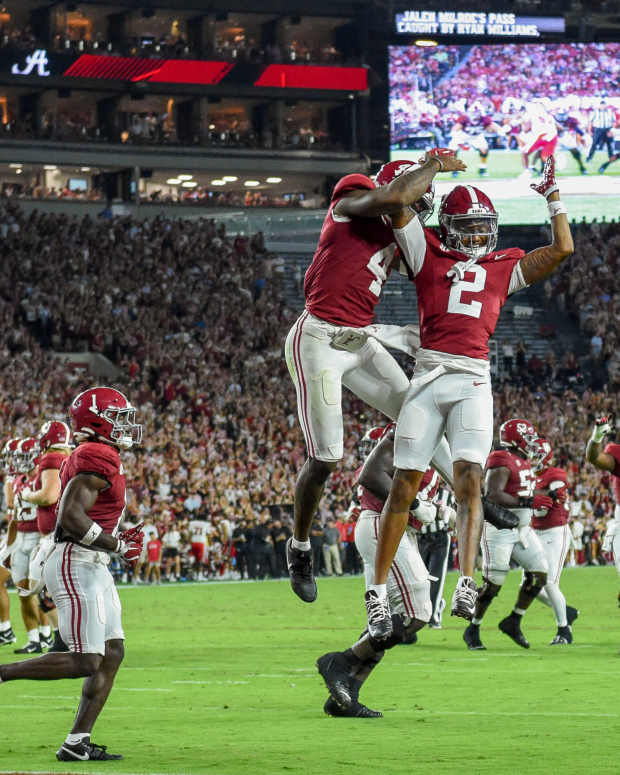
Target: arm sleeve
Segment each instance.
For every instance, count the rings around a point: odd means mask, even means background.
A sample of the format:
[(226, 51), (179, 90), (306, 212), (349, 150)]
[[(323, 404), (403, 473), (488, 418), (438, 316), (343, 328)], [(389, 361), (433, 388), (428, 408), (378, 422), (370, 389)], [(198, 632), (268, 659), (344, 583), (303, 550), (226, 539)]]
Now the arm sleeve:
[(397, 243), (401, 250), (406, 263), (414, 277), (419, 273), (423, 265), (426, 252), (426, 240), (423, 227), (416, 215), (405, 227), (393, 230)]
[(525, 288), (527, 284), (524, 279), (520, 260), (515, 263), (510, 277), (507, 296), (509, 296), (516, 292)]

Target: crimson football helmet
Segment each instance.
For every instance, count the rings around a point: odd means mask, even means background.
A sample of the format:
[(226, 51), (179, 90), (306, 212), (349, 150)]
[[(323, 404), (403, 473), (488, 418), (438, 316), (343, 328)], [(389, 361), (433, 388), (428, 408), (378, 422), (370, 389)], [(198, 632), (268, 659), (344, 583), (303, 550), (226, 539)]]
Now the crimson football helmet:
[(70, 407), (70, 413), (75, 433), (92, 440), (111, 444), (124, 449), (129, 449), (135, 444), (139, 444), (142, 437), (142, 425), (135, 423), (136, 410), (121, 391), (108, 387), (94, 387), (82, 392), (75, 398)]
[(549, 466), (552, 456), (552, 447), (548, 440), (540, 437), (535, 440), (535, 451), (532, 457), (532, 466), (535, 472), (540, 472)]
[(19, 473), (28, 473), (35, 465), (41, 450), (38, 439), (31, 437), (18, 441), (16, 453), (16, 468)]
[(537, 450), (536, 440), (538, 439), (538, 435), (533, 425), (528, 420), (515, 418), (505, 422), (500, 426), (499, 433), (499, 442), (502, 447), (518, 450), (522, 452), (529, 458), (533, 458)]
[(69, 447), (71, 440), (71, 432), (67, 424), (61, 421), (54, 420), (45, 422), (39, 431), (38, 438), (42, 450), (46, 450), (51, 447)]
[(16, 438), (10, 438), (5, 444), (2, 450), (2, 468), (10, 475), (16, 474), (16, 459), (17, 449), (20, 439)]
[(465, 254), (471, 258), (478, 259), (494, 251), (497, 243), (498, 225), (498, 215), (489, 197), (476, 187), (469, 185), (459, 185), (442, 198), (438, 216), (442, 242), (450, 249)]
[[(389, 184), (397, 177), (405, 172), (411, 171), (420, 168), (421, 165), (415, 162), (407, 160), (399, 160), (386, 163), (379, 170), (374, 177), (374, 181), (377, 187), (383, 186)], [(432, 215), (434, 208), (434, 186), (431, 182), (426, 191), (412, 206), (415, 211), (422, 222), (425, 222)]]

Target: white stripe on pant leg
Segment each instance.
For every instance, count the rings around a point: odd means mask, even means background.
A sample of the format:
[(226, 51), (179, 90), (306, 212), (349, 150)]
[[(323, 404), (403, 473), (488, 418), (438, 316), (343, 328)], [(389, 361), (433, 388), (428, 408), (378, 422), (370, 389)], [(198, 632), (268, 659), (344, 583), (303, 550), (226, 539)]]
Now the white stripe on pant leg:
[(439, 585), (435, 605), (433, 612), (433, 618), (438, 620), (438, 616), (441, 612), (441, 603), (443, 596), (443, 592), (447, 570), (447, 565), (449, 557), (450, 540), (450, 536), (446, 531), (446, 539), (447, 545), (443, 564), (439, 581)]

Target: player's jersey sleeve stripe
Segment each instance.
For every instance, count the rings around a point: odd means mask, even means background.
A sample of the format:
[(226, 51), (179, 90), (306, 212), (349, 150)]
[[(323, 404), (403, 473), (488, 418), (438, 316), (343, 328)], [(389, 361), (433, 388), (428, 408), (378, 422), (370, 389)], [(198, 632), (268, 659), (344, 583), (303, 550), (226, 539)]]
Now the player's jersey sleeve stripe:
[(518, 261), (513, 268), (511, 275), (507, 294), (508, 296), (528, 286), (525, 281), (521, 267), (521, 261)]
[(426, 240), (423, 228), (420, 221), (417, 217), (413, 217), (411, 221), (403, 228), (393, 230), (397, 242), (402, 252), (406, 262), (414, 277), (419, 273), (423, 265), (426, 253)]

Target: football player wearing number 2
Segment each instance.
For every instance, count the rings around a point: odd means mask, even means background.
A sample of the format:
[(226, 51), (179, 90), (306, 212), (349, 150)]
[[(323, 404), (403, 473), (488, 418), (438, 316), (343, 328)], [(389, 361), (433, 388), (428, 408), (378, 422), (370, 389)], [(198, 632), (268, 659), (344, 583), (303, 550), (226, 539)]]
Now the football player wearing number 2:
[(107, 699), (124, 655), (120, 601), (108, 566), (110, 553), (118, 553), (124, 561), (133, 564), (140, 558), (143, 540), (141, 525), (117, 534), (125, 506), (125, 481), (119, 450), (130, 448), (141, 440), (141, 426), (134, 422), (135, 410), (123, 394), (113, 388), (97, 387), (82, 392), (73, 400), (70, 411), (77, 447), (65, 461), (61, 470), (61, 491), (53, 550), (45, 562), (43, 572), (46, 586), (57, 607), (60, 634), (69, 652), (50, 652), (40, 658), (0, 666), (0, 683), (20, 679), (45, 680), (84, 677), (81, 701), (70, 733), (55, 755), (62, 761), (76, 761), (122, 759), (121, 755), (108, 753), (105, 747), (90, 742), (91, 730)]
[[(343, 385), (368, 404), (392, 419), (396, 419), (409, 384), (406, 375), (385, 347), (365, 330), (372, 322), (383, 285), (399, 255), (389, 216), (404, 209), (423, 218), (432, 209), (432, 181), (437, 173), (463, 170), (466, 166), (446, 149), (434, 149), (427, 153), (421, 166), (412, 162), (389, 162), (378, 172), (376, 182), (362, 174), (347, 175), (336, 184), (312, 262), (306, 273), (304, 285), (305, 309), (288, 334), (285, 347), (287, 365), (296, 388), (298, 413), (308, 452), (308, 457), (297, 479), (294, 500), (294, 534), (285, 547), (292, 589), (304, 602), (314, 602), (317, 592), (312, 566), (309, 536), (310, 526), (329, 476), (343, 455), (343, 423), (341, 399)], [(429, 457), (441, 473), (447, 466), (449, 478), (451, 465), (447, 442), (439, 436)], [(443, 449), (444, 467), (437, 458)]]
[(375, 582), (365, 594), (370, 633), (377, 639), (390, 637), (392, 626), (386, 590), (386, 578), (407, 523), (409, 510), (438, 441), (445, 432), (451, 449), (455, 495), (458, 503), (457, 532), (461, 575), (452, 601), (452, 614), (469, 619), (473, 616), (478, 591), (473, 577), (482, 528), (481, 477), (493, 437), (492, 397), (487, 342), (493, 333), (503, 304), (509, 295), (550, 275), (574, 249), (564, 205), (560, 202), (552, 155), (545, 164), (542, 182), (531, 187), (547, 199), (552, 228), (552, 243), (527, 254), (516, 248), (496, 252), (498, 214), (489, 199), (481, 190), (469, 185), (456, 187), (443, 199), (439, 212), (440, 232), (424, 228), (409, 210), (392, 216), (393, 229), (417, 289), (421, 344), (413, 377), (398, 418), (395, 442), (395, 464), (397, 468), (383, 513), (375, 567)]

